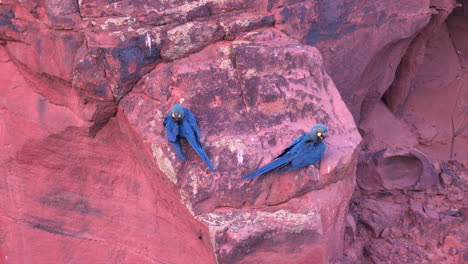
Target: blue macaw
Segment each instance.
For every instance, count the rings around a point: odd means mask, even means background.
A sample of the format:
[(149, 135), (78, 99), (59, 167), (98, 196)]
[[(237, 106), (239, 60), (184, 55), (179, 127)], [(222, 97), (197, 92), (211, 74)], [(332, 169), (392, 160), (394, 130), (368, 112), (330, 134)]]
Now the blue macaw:
[(289, 171), (296, 170), (315, 163), (319, 162), (325, 152), (326, 146), (323, 140), (326, 138), (328, 129), (325, 125), (319, 124), (313, 126), (310, 132), (304, 134), (291, 143), (282, 153), (269, 163), (245, 176), (241, 179), (254, 179), (263, 174), (277, 168), (283, 168), (278, 173), (283, 173)]
[(181, 160), (185, 161), (186, 159), (183, 154), (180, 142), (181, 139), (185, 138), (196, 152), (214, 173), (215, 171), (209, 159), (201, 146), (200, 137), (200, 133), (196, 121), (195, 117), (192, 112), (188, 109), (183, 107), (179, 104), (175, 104), (169, 113), (165, 116), (164, 121), (164, 125), (166, 129), (166, 134), (167, 138), (172, 144), (177, 155)]

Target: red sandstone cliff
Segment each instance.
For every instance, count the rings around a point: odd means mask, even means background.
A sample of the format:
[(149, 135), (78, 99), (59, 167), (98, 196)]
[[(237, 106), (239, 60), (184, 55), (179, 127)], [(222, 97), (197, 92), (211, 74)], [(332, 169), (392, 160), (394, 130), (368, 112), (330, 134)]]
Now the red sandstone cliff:
[[(464, 261), (463, 226), (466, 172), (468, 141), (465, 133), (456, 138), (454, 151), (457, 163), (438, 162), (449, 159), (452, 114), (458, 125), (462, 124), (465, 99), (453, 111), (457, 96), (466, 99), (466, 69), (468, 10), (461, 5), (447, 21), (455, 1), (298, 1), (291, 0), (125, 1), (5, 0), (0, 2), (0, 241), (0, 263), (372, 263), (432, 261), (449, 264)], [(241, 176), (272, 159), (280, 150), (315, 123), (325, 123), (330, 129), (327, 152), (320, 166), (280, 175), (272, 174), (251, 182), (239, 180)], [(205, 148), (218, 172), (210, 173), (194, 152), (188, 152), (188, 162), (179, 162), (166, 141), (161, 119), (177, 101), (190, 108), (197, 117)], [(436, 242), (428, 239), (428, 235), (439, 232)], [(431, 232), (420, 235), (429, 222)]]

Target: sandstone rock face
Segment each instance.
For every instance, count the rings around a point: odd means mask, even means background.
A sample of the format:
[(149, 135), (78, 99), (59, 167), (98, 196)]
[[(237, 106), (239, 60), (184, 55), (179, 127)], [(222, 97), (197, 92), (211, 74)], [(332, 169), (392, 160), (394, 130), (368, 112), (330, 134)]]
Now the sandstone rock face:
[[(467, 148), (466, 131), (453, 138), (453, 133), (462, 127), (468, 115), (465, 101), (467, 90), (467, 75), (464, 52), (467, 39), (465, 32), (468, 25), (462, 5), (445, 21), (453, 3), (447, 2), (434, 3), (434, 15), (429, 25), (415, 38), (400, 64), (395, 81), (382, 99), (359, 125), (364, 137), (363, 150), (360, 154), (357, 172), (357, 188), (350, 207), (350, 213), (347, 217), (345, 257), (344, 262), (361, 263), (466, 263), (468, 259), (465, 242), (466, 230), (466, 188)], [(451, 142), (453, 142), (453, 160), (446, 162), (450, 157)]]
[(311, 26), (303, 36), (303, 42), (317, 47), (323, 54), (327, 72), (329, 73), (357, 122), (371, 110), (392, 83), (394, 79), (394, 73), (412, 40), (429, 22), (432, 15), (430, 11), (430, 1), (425, 0), (421, 1), (394, 1), (390, 2), (384, 1), (373, 2), (363, 1), (330, 1), (321, 2), (316, 7), (318, 19), (313, 21)]
[[(322, 263), (331, 258), (330, 253), (340, 251), (341, 242), (334, 234), (341, 232), (346, 203), (352, 192), (352, 184), (356, 159), (355, 150), (361, 140), (351, 116), (330, 79), (324, 70), (320, 54), (314, 47), (304, 46), (276, 30), (260, 30), (244, 34), (232, 42), (223, 42), (209, 47), (196, 54), (173, 63), (161, 64), (151, 73), (121, 101), (122, 114), (144, 141), (151, 145), (154, 157), (166, 176), (179, 187), (186, 203), (197, 218), (208, 226), (218, 260), (223, 263), (253, 263), (261, 259), (275, 259), (280, 262), (287, 262), (290, 258), (300, 262), (310, 261), (311, 256), (317, 256)], [(295, 139), (317, 123), (326, 123), (330, 131), (327, 141), (328, 149), (319, 170), (312, 168), (279, 175), (274, 172), (252, 182), (240, 180), (242, 176), (271, 160)], [(178, 161), (161, 125), (164, 117), (174, 103), (181, 103), (192, 110), (198, 119), (205, 147), (218, 173), (211, 173), (194, 152), (189, 149), (187, 162)], [(328, 189), (338, 189), (340, 194), (338, 199), (323, 193)], [(274, 249), (275, 253), (266, 258), (265, 251)], [(324, 203), (329, 199), (337, 199), (333, 202)]]
[[(404, 130), (408, 126), (391, 113), (414, 105), (411, 82), (423, 58), (424, 47), (453, 7), (454, 1), (328, 1), (262, 0), (138, 1), (5, 0), (0, 2), (0, 92), (0, 168), (7, 173), (0, 181), (0, 260), (9, 263), (107, 263), (111, 262), (134, 263), (311, 263), (337, 262), (342, 253), (345, 219), (355, 232), (359, 230), (359, 221), (347, 214), (349, 201), (354, 190), (356, 163), (360, 160), (380, 176), (376, 181), (360, 181), (369, 191), (426, 189), (435, 184), (425, 155), (408, 150), (421, 142), (429, 146), (439, 139), (440, 127), (425, 124), (406, 134), (405, 147), (379, 155), (387, 146), (385, 120)], [(330, 129), (327, 151), (319, 170), (313, 167), (281, 175), (274, 172), (251, 182), (239, 180), (243, 175), (266, 163), (315, 123), (325, 123)], [(164, 138), (163, 117), (174, 103), (181, 103), (192, 110), (198, 118), (203, 143), (218, 172), (211, 173), (186, 144), (188, 162), (179, 162)], [(402, 163), (417, 166), (400, 180), (392, 178), (391, 169)], [(358, 155), (360, 139), (352, 117), (361, 124), (366, 154)], [(378, 241), (365, 249), (370, 252), (388, 249), (388, 241)], [(370, 202), (365, 204), (370, 210), (391, 205)], [(457, 36), (458, 50), (463, 50), (464, 36)], [(388, 228), (373, 227), (376, 233), (389, 234)], [(384, 93), (390, 110), (380, 101)], [(452, 178), (444, 177), (443, 184), (452, 184)], [(450, 242), (456, 245), (458, 237), (452, 235)], [(407, 67), (411, 71), (407, 76), (401, 71)], [(370, 153), (376, 154), (369, 159), (361, 158)], [(391, 142), (399, 142), (397, 137), (391, 137)]]
[[(394, 149), (409, 153), (412, 149), (416, 149), (427, 158), (429, 163), (455, 158), (461, 161), (468, 160), (468, 154), (465, 150), (468, 144), (466, 131), (452, 140), (455, 132), (460, 130), (466, 123), (468, 114), (465, 99), (468, 94), (466, 87), (466, 81), (468, 77), (466, 67), (466, 59), (463, 55), (466, 39), (461, 32), (465, 32), (468, 27), (465, 15), (452, 15), (445, 21), (454, 4), (449, 1), (435, 2), (433, 8), (434, 15), (429, 25), (415, 38), (400, 64), (395, 81), (372, 111), (367, 112), (367, 118), (361, 121), (359, 126), (364, 136), (363, 150), (368, 151), (362, 155), (369, 157), (378, 152)], [(453, 157), (450, 156), (451, 143), (453, 143)], [(454, 14), (459, 13), (458, 7)], [(366, 163), (365, 158), (360, 158)]]
[(370, 191), (378, 191), (398, 189), (417, 190), (424, 190), (434, 186), (439, 182), (437, 174), (429, 161), (424, 154), (414, 149), (406, 152), (388, 149), (387, 150), (375, 152), (369, 152), (361, 154), (357, 172), (358, 177), (357, 182), (360, 188)]
[(135, 143), (120, 131), (117, 122), (111, 121), (95, 139), (88, 137), (88, 123), (66, 107), (50, 103), (46, 98), (36, 93), (5, 54), (5, 47), (0, 47), (2, 53), (0, 67), (2, 74), (0, 91), (3, 96), (0, 100), (1, 117), (0, 122), (0, 142), (2, 149), (0, 156), (0, 170), (2, 174), (0, 181), (0, 250), (2, 263), (153, 263), (157, 262), (172, 263), (186, 263), (192, 261), (203, 263), (215, 263), (207, 229), (192, 217), (187, 209), (179, 201), (178, 193), (169, 181), (156, 175), (153, 168), (137, 157)]
[(386, 91), (384, 100), (392, 112), (400, 115), (410, 93), (414, 87), (414, 81), (418, 73), (418, 69), (424, 62), (426, 48), (431, 45), (428, 42), (438, 33), (454, 6), (453, 1), (435, 1), (431, 7), (431, 13), (433, 14), (429, 23), (413, 40), (401, 61), (396, 73), (395, 80), (387, 91)]
[[(1, 39), (8, 41), (7, 49), (18, 65), (28, 65), (24, 70), (36, 81), (43, 80), (43, 85), (53, 82), (57, 92), (52, 100), (68, 106), (94, 124), (89, 131), (93, 136), (117, 110), (110, 102), (118, 101), (131, 90), (138, 80), (162, 60), (175, 60), (198, 51), (216, 41), (231, 40), (241, 33), (263, 27), (275, 27), (303, 44), (317, 46), (324, 56), (326, 68), (356, 120), (360, 119), (361, 106), (366, 107), (365, 113), (379, 100), (391, 83), (398, 63), (412, 39), (430, 21), (431, 13), (429, 1), (402, 1), (406, 8), (402, 11), (399, 3), (356, 1), (320, 2), (278, 1), (196, 1), (188, 3), (181, 1), (121, 1), (117, 2), (103, 1), (23, 1), (19, 3), (9, 0), (2, 4), (3, 21), (0, 30)], [(439, 1), (438, 6), (448, 12), (454, 4), (449, 1)], [(69, 93), (79, 93), (81, 98), (77, 99)], [(73, 89), (67, 89), (66, 85), (71, 81)], [(373, 76), (383, 76), (378, 82)], [(47, 87), (36, 87), (44, 91)]]
[(439, 177), (434, 185), (418, 189), (409, 189), (404, 186), (387, 186), (386, 190), (380, 189), (360, 188), (357, 195), (352, 199), (348, 223), (358, 223), (354, 225), (347, 223), (346, 232), (346, 248), (345, 253), (348, 257), (347, 262), (358, 263), (467, 263), (466, 238), (467, 234), (466, 213), (466, 191), (468, 180), (468, 173), (463, 164), (456, 162), (438, 164), (439, 169), (437, 172)]

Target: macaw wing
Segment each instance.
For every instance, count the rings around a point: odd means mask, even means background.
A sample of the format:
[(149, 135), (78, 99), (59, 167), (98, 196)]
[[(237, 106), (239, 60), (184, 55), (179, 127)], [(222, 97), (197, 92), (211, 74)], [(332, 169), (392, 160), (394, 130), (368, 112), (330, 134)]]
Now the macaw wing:
[(166, 131), (166, 136), (169, 142), (175, 142), (178, 140), (179, 130), (179, 126), (170, 116), (170, 114), (167, 114), (164, 119), (164, 121), (163, 123), (165, 127)]
[[(318, 163), (323, 156), (326, 149), (326, 147), (325, 143), (321, 142), (320, 143), (314, 146), (313, 147), (307, 154), (308, 161), (308, 165), (311, 164)], [(312, 143), (311, 143), (309, 144), (314, 144)]]
[(246, 179), (254, 179), (260, 176), (265, 173), (277, 168), (280, 168), (288, 164), (290, 161), (289, 157), (279, 157), (281, 158), (277, 158), (269, 163), (250, 173), (242, 178), (243, 180)]
[(291, 162), (290, 166), (279, 171), (280, 174), (286, 172), (296, 170), (318, 162), (322, 157), (326, 148), (325, 144), (321, 142), (316, 145), (311, 141), (306, 141), (304, 145), (295, 152), (291, 157), (292, 162)]
[(176, 140), (178, 141), (172, 142), (172, 144), (174, 149), (179, 159), (185, 161), (186, 159), (184, 155), (183, 154), (182, 149), (180, 144), (180, 140)]
[(166, 133), (167, 139), (171, 142), (176, 153), (179, 159), (185, 161), (186, 159), (183, 154), (182, 149), (180, 143), (180, 139), (178, 138), (179, 134), (179, 125), (171, 118), (169, 114), (167, 114), (164, 119), (163, 123), (166, 129)]
[(183, 135), (187, 140), (200, 157), (208, 166), (214, 173), (215, 171), (207, 155), (203, 149), (200, 141), (200, 137), (199, 132), (194, 115), (188, 109), (184, 109), (185, 113), (184, 118), (182, 122), (182, 131)]
[(281, 168), (289, 164), (294, 156), (294, 154), (300, 146), (304, 144), (306, 134), (303, 135), (296, 139), (285, 149), (284, 149), (282, 153), (277, 156), (274, 160), (245, 176), (241, 179), (254, 179), (259, 176), (272, 170), (277, 168)]
[(296, 149), (301, 146), (300, 145), (304, 144), (306, 140), (306, 135), (308, 134), (303, 134), (292, 142), (287, 148), (283, 150), (283, 152), (276, 157), (276, 159), (282, 157), (287, 154), (295, 151), (293, 151), (293, 149)]
[(274, 160), (267, 164), (261, 167), (247, 175), (242, 178), (243, 179), (254, 179), (257, 177), (274, 169), (283, 167), (287, 165), (291, 160), (291, 155), (293, 151), (303, 140), (305, 134), (295, 140), (285, 149), (284, 149), (282, 153), (277, 156)]
[(195, 116), (194, 115), (188, 108), (183, 108), (184, 112), (184, 122), (186, 121), (191, 126), (193, 130), (196, 134), (197, 138), (201, 137), (200, 136), (200, 133), (198, 127)]

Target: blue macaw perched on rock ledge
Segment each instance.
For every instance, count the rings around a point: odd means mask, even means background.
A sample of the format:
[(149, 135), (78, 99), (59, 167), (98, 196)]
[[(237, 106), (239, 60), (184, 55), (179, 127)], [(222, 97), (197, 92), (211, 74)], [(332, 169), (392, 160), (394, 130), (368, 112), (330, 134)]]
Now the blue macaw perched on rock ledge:
[(278, 156), (273, 161), (243, 177), (242, 179), (254, 179), (263, 174), (277, 168), (284, 168), (278, 172), (280, 173), (296, 170), (315, 163), (319, 162), (325, 152), (326, 146), (323, 142), (327, 135), (328, 130), (326, 126), (321, 124), (318, 124), (313, 126), (310, 132), (304, 134), (298, 138)]
[(206, 154), (201, 145), (200, 138), (200, 133), (196, 121), (195, 117), (192, 112), (188, 109), (183, 107), (179, 104), (175, 104), (169, 113), (165, 116), (164, 121), (164, 125), (166, 129), (166, 134), (167, 138), (172, 144), (175, 150), (177, 155), (181, 160), (185, 161), (186, 159), (183, 154), (180, 142), (181, 139), (185, 138), (196, 152), (214, 173), (215, 171)]

